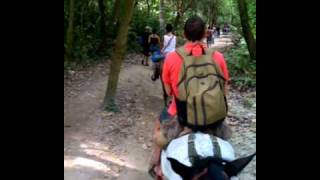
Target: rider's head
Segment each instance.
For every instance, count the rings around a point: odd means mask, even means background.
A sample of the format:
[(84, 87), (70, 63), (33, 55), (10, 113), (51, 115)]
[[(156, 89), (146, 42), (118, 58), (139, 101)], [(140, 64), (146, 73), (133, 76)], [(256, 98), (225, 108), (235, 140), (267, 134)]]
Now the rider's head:
[(196, 16), (189, 18), (186, 22), (184, 28), (184, 34), (187, 40), (191, 41), (193, 42), (202, 40), (205, 36), (205, 31), (206, 29), (204, 21), (199, 17), (197, 16)]
[(153, 28), (155, 29), (152, 29), (152, 33), (155, 34), (157, 33), (157, 29)]
[(145, 32), (150, 32), (151, 27), (149, 26), (145, 26)]
[(166, 29), (167, 33), (172, 32), (173, 28), (171, 24), (167, 24), (166, 27)]

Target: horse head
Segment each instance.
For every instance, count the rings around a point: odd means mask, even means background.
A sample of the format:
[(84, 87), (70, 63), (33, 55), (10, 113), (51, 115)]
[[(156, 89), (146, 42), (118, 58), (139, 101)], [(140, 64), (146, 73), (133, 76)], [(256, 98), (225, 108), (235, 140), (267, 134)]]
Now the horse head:
[(234, 160), (229, 162), (218, 158), (209, 157), (197, 160), (192, 167), (185, 166), (185, 165), (181, 163), (177, 160), (172, 158), (168, 158), (171, 164), (172, 169), (178, 174), (182, 177), (183, 180), (213, 180), (211, 179), (218, 180), (228, 180), (238, 175), (249, 163), (254, 157), (256, 153), (252, 154), (252, 155)]

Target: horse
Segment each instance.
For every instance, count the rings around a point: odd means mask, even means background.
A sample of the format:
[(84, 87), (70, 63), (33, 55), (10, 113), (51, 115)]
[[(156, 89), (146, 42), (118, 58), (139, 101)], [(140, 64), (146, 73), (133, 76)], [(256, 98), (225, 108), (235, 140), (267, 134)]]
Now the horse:
[(166, 148), (161, 151), (161, 170), (165, 178), (171, 180), (229, 180), (237, 176), (250, 162), (256, 155), (256, 153), (242, 158), (235, 159), (235, 154), (233, 148), (229, 142), (205, 133), (198, 132), (196, 133), (192, 132), (192, 133), (184, 135), (170, 141)]

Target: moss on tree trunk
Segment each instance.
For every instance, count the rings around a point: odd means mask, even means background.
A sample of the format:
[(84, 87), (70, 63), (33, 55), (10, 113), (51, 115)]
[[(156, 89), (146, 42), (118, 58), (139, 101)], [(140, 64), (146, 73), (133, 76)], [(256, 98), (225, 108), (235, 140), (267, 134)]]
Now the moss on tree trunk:
[(247, 44), (251, 59), (256, 59), (256, 42), (254, 38), (253, 34), (250, 27), (248, 13), (246, 0), (238, 0), (238, 4), (240, 16), (243, 35)]
[(75, 0), (70, 0), (69, 9), (69, 16), (68, 21), (69, 19), (68, 25), (66, 41), (66, 46), (67, 44), (66, 51), (66, 57), (65, 55), (66, 61), (71, 61), (72, 59), (73, 42), (74, 26), (74, 8)]
[(129, 25), (132, 17), (133, 10), (134, 0), (123, 0), (123, 5), (124, 5), (123, 9), (127, 9), (120, 14), (120, 24), (115, 42), (114, 49), (111, 62), (110, 71), (107, 88), (104, 101), (104, 108), (107, 110), (116, 111), (117, 109), (115, 103), (116, 92), (118, 83), (119, 76), (126, 49), (128, 30)]

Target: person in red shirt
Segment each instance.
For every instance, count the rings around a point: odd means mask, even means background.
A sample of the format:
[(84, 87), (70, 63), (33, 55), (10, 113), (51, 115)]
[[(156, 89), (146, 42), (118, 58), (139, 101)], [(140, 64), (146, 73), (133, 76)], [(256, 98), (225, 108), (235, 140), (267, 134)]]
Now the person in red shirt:
[[(165, 59), (164, 62), (162, 74), (162, 80), (165, 87), (165, 91), (169, 96), (173, 97), (171, 102), (168, 108), (167, 112), (169, 116), (173, 117), (177, 115), (177, 108), (174, 97), (177, 97), (179, 93), (177, 84), (179, 80), (179, 74), (183, 65), (183, 61), (180, 55), (176, 51), (168, 54)], [(206, 45), (202, 41), (206, 36), (206, 29), (205, 24), (201, 18), (197, 17), (193, 17), (188, 19), (185, 25), (184, 30), (184, 35), (187, 40), (184, 47), (187, 52), (193, 56), (199, 56), (203, 55), (203, 50), (207, 49)], [(228, 82), (230, 79), (226, 63), (223, 54), (216, 50), (212, 55), (212, 60), (217, 64), (220, 69), (225, 80), (225, 93), (227, 96), (228, 90)], [(228, 139), (231, 135), (231, 131), (224, 121), (216, 124), (212, 129), (208, 129), (207, 133), (213, 134), (223, 139)], [(154, 170), (158, 177), (162, 175), (162, 173), (157, 164), (158, 157), (160, 156), (161, 148), (156, 146), (153, 155), (153, 165)], [(161, 137), (161, 118), (160, 121), (156, 121), (154, 132), (154, 141), (157, 142), (157, 136)], [(181, 133), (179, 134), (192, 130), (185, 127), (177, 134)]]
[[(205, 28), (205, 23), (199, 17), (195, 17), (188, 20), (186, 23), (184, 30), (184, 34), (187, 41), (184, 46), (184, 47), (187, 52), (191, 52), (193, 56), (202, 56), (202, 49), (208, 48), (202, 43), (202, 39), (205, 38), (206, 33)], [(180, 56), (177, 52), (173, 52), (168, 54), (164, 62), (162, 74), (162, 78), (167, 94), (171, 96), (177, 97), (179, 92), (177, 86), (179, 79), (179, 74), (182, 67), (183, 62)], [(212, 56), (212, 60), (219, 66), (222, 73), (226, 81), (225, 82), (226, 96), (228, 92), (228, 82), (230, 79), (228, 71), (226, 62), (224, 58), (223, 54), (218, 51), (214, 51), (216, 52)], [(175, 103), (173, 97), (173, 100), (169, 107), (168, 111), (170, 115), (174, 116), (177, 112)]]

